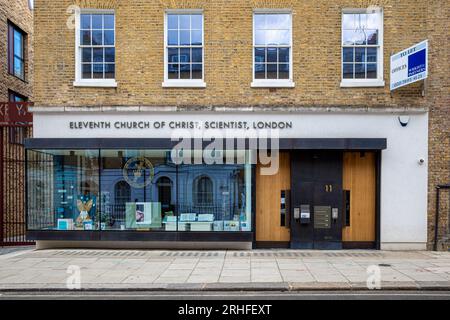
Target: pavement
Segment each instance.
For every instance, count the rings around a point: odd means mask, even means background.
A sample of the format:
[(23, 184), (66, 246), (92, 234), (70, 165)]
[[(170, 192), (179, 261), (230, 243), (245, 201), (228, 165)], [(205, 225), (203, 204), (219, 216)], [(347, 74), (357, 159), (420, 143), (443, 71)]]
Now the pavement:
[(450, 252), (408, 251), (399, 252), (364, 250), (319, 251), (299, 250), (204, 251), (168, 250), (116, 250), (70, 249), (38, 250), (28, 249), (3, 253), (0, 249), (0, 296), (8, 292), (60, 292), (75, 288), (88, 291), (119, 292), (175, 292), (259, 292), (263, 291), (280, 292), (292, 292), (325, 290), (344, 291), (366, 291), (373, 288), (393, 291), (397, 290), (450, 292)]

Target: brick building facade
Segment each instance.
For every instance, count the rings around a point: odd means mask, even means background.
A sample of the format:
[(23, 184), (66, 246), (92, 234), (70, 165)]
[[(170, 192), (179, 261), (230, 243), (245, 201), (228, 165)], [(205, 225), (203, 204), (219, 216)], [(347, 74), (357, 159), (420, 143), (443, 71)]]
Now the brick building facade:
[[(31, 101), (33, 96), (32, 94), (33, 74), (33, 14), (30, 8), (28, 0), (11, 1), (3, 0), (0, 3), (0, 42), (1, 60), (0, 101), (4, 102), (9, 100), (9, 91), (13, 91), (27, 98)], [(25, 50), (26, 54), (25, 59), (25, 75), (24, 80), (10, 74), (8, 70), (8, 26), (10, 23), (15, 25), (26, 33), (26, 37)]]
[[(436, 185), (448, 183), (450, 178), (449, 53), (448, 37), (450, 5), (444, 1), (395, 0), (373, 1), (351, 0), (337, 1), (241, 0), (237, 1), (165, 0), (156, 1), (72, 0), (53, 1), (35, 0), (35, 68), (34, 97), (36, 114), (44, 114), (53, 111), (61, 115), (86, 112), (118, 112), (125, 117), (128, 112), (160, 112), (178, 115), (194, 111), (212, 114), (223, 112), (232, 114), (253, 113), (301, 114), (305, 113), (366, 114), (374, 117), (378, 114), (426, 114), (428, 118), (428, 154), (427, 158), (428, 174), (428, 240), (428, 246), (433, 245)], [(380, 82), (376, 85), (348, 86), (342, 82), (342, 13), (349, 9), (363, 9), (368, 8), (382, 8), (382, 27), (379, 31), (381, 56), (378, 61)], [(202, 9), (204, 34), (203, 49), (204, 86), (194, 88), (185, 86), (173, 87), (165, 86), (166, 27), (165, 14), (183, 9)], [(76, 22), (78, 9), (90, 13), (105, 11), (115, 15), (115, 85), (77, 85), (77, 63)], [(254, 67), (254, 14), (259, 8), (267, 12), (289, 12), (292, 18), (291, 63), (291, 82), (289, 86), (252, 86)], [(425, 39), (429, 39), (429, 77), (425, 83), (416, 83), (391, 92), (389, 88), (389, 56)], [(448, 228), (448, 196), (444, 194), (440, 225), (442, 231)], [(445, 230), (439, 235), (445, 238)]]

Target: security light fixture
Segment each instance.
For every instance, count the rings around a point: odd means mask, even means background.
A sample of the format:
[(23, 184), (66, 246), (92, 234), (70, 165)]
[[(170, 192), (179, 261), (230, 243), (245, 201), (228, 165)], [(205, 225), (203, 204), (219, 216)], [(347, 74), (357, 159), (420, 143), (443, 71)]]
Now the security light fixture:
[(406, 127), (408, 125), (410, 118), (409, 116), (400, 116), (398, 117), (399, 123), (400, 123), (402, 127)]

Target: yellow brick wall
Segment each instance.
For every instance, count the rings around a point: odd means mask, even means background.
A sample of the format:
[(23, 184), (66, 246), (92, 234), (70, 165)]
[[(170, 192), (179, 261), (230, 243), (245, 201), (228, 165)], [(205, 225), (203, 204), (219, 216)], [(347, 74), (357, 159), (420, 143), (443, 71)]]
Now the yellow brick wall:
[[(124, 1), (36, 0), (36, 96), (35, 101), (37, 105), (155, 105), (313, 105), (353, 105), (424, 106), (427, 100), (420, 98), (421, 91), (418, 85), (403, 89), (390, 96), (388, 86), (384, 88), (346, 89), (340, 88), (341, 72), (341, 8), (365, 7), (369, 4), (381, 4), (384, 9), (384, 76), (387, 81), (389, 54), (402, 49), (427, 38), (426, 17), (428, 1), (324, 1), (320, 0), (290, 1), (286, 0), (270, 1), (217, 0), (211, 1), (189, 0), (181, 1), (158, 1), (136, 0)], [(82, 8), (112, 8), (116, 10), (116, 37), (117, 63), (116, 78), (119, 85), (116, 89), (73, 88), (75, 69), (74, 53), (75, 49), (74, 30), (65, 26), (71, 15), (66, 12), (70, 5), (76, 4)], [(275, 90), (251, 88), (252, 74), (252, 11), (256, 8), (290, 8), (293, 13), (293, 74), (296, 85), (295, 89), (279, 89)], [(200, 8), (204, 10), (205, 28), (205, 73), (206, 89), (168, 89), (160, 86), (164, 79), (164, 10), (168, 8)]]

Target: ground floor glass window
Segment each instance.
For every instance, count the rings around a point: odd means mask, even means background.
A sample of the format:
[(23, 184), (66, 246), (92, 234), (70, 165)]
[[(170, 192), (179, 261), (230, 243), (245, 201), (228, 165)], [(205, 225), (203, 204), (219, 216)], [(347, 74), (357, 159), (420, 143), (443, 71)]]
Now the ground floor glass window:
[(170, 150), (142, 150), (118, 149), (96, 150), (27, 150), (28, 210), (28, 230), (59, 230), (149, 231), (251, 231), (252, 203), (252, 168), (248, 161), (249, 157), (247, 151), (237, 151), (239, 162), (230, 164), (225, 162), (210, 164), (173, 164)]

